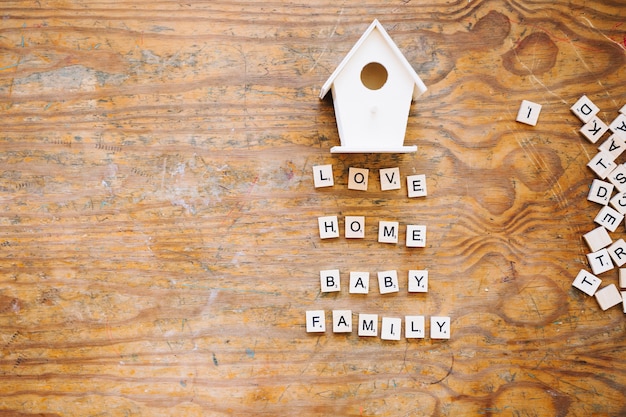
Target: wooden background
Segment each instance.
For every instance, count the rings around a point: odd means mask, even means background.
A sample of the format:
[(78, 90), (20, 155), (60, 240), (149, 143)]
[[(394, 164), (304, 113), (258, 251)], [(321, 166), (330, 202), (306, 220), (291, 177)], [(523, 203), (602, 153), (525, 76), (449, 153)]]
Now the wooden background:
[[(585, 200), (593, 174), (585, 165), (597, 150), (577, 133), (581, 124), (568, 108), (584, 93), (601, 108), (600, 118), (609, 123), (626, 102), (626, 8), (623, 1), (410, 1), (188, 1), (3, 1), (0, 7), (0, 416), (480, 416), (626, 416), (626, 326), (621, 305), (602, 313), (594, 299), (570, 287), (589, 251), (580, 236), (591, 229), (599, 206)], [(331, 155), (328, 150), (339, 143), (331, 100), (318, 100), (319, 88), (374, 18), (378, 18), (430, 89), (412, 106), (405, 145), (419, 145), (418, 153), (402, 155)], [(349, 334), (306, 334), (305, 311), (343, 309), (392, 317), (450, 315), (452, 339), (386, 341)], [(398, 269), (402, 289), (395, 295), (349, 295), (346, 286), (348, 271)], [(319, 240), (317, 216), (366, 215), (368, 231), (364, 240)], [(428, 225), (426, 249), (376, 243), (378, 220)], [(427, 174), (428, 197), (408, 200), (405, 186), (399, 191), (378, 192), (378, 168), (400, 167), (402, 176)], [(429, 269), (430, 287), (428, 294), (407, 294), (405, 278), (408, 269)], [(514, 122), (522, 98), (544, 105), (536, 128)], [(320, 294), (319, 270), (341, 270), (345, 288), (334, 294)], [(371, 169), (368, 192), (347, 191), (347, 171), (350, 166)], [(334, 164), (335, 187), (315, 190), (311, 172), (316, 164)], [(600, 275), (605, 284), (618, 282), (616, 270)]]

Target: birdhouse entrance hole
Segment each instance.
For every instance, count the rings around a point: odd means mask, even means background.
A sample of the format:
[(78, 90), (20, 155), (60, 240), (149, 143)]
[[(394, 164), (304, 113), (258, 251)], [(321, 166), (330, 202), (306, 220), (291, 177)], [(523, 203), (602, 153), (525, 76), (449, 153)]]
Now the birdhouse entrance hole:
[(388, 77), (388, 73), (385, 67), (381, 64), (377, 62), (371, 62), (364, 66), (361, 72), (361, 80), (364, 86), (371, 90), (377, 90), (383, 87), (386, 82)]

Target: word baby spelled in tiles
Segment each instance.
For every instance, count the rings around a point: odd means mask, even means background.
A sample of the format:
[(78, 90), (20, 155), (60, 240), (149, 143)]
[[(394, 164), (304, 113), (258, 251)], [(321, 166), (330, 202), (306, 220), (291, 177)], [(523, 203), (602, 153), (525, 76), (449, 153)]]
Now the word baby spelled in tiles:
[[(596, 227), (582, 236), (591, 252), (586, 255), (591, 272), (581, 269), (571, 285), (589, 296), (594, 296), (602, 310), (606, 310), (621, 303), (626, 314), (626, 268), (622, 268), (626, 263), (626, 243), (623, 238), (614, 239), (610, 233), (616, 233), (626, 214), (626, 164), (619, 163), (618, 159), (626, 149), (626, 104), (621, 108), (618, 114), (610, 124), (606, 124), (598, 115), (600, 109), (587, 97), (583, 95), (570, 109), (584, 123), (579, 132), (590, 142), (596, 144), (608, 131), (611, 135), (599, 145), (597, 154), (593, 156), (587, 165), (597, 176), (591, 183), (587, 197), (589, 201), (601, 206), (594, 220)], [(603, 280), (597, 276), (618, 268), (618, 282), (621, 292), (613, 282), (601, 288)]]
[[(400, 292), (401, 286), (397, 270), (377, 271), (378, 294), (382, 295)], [(360, 337), (379, 336), (379, 314), (359, 313), (356, 321), (357, 333)], [(428, 270), (408, 270), (406, 281), (407, 293), (428, 293)], [(380, 336), (382, 340), (400, 340), (402, 332), (402, 318), (382, 316), (380, 323)], [(349, 271), (349, 294), (370, 294), (370, 271)], [(350, 309), (332, 310), (332, 329), (334, 333), (351, 333), (353, 329), (353, 313)], [(425, 316), (406, 315), (404, 319), (404, 338), (425, 338), (426, 332)], [(321, 270), (319, 276), (321, 293), (341, 292), (341, 274), (339, 269)], [(347, 239), (365, 238), (365, 216), (344, 216), (344, 234)], [(450, 339), (450, 317), (433, 315), (430, 319), (430, 339)], [(339, 222), (337, 216), (323, 216), (318, 218), (319, 239), (339, 238)], [(401, 189), (400, 168), (388, 168), (379, 170), (381, 191)], [(324, 310), (311, 310), (306, 312), (306, 331), (310, 333), (322, 333), (326, 331), (326, 315)], [(368, 191), (369, 169), (349, 168), (348, 190)], [(426, 225), (406, 225), (406, 247), (426, 247)], [(399, 221), (379, 221), (378, 241), (382, 243), (397, 243), (399, 234)], [(314, 166), (313, 171), (314, 184), (316, 188), (335, 186), (331, 164)], [(427, 196), (426, 175), (413, 175), (406, 178), (409, 198)]]

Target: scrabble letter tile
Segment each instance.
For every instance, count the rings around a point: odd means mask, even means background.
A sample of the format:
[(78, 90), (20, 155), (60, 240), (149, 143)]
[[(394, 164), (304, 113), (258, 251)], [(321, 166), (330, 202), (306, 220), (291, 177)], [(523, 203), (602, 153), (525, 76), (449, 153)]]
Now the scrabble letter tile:
[(593, 179), (587, 198), (587, 200), (603, 205), (607, 205), (611, 197), (612, 193), (614, 189), (614, 185), (608, 182), (597, 179)]
[(620, 163), (606, 178), (616, 187), (619, 192), (626, 192), (626, 165)]
[(408, 275), (408, 293), (421, 293), (428, 292), (428, 270), (409, 270)]
[(340, 291), (340, 272), (337, 268), (333, 270), (324, 270), (320, 271), (321, 292), (336, 292)]
[(385, 294), (390, 293), (399, 292), (399, 287), (398, 280), (397, 271), (393, 270), (378, 272), (378, 276), (379, 290), (380, 294)]
[(419, 197), (423, 197), (427, 195), (426, 176), (425, 174), (407, 176), (407, 181), (408, 197), (411, 198)]
[(401, 189), (400, 172), (399, 168), (388, 168), (386, 169), (380, 169), (380, 180), (381, 190), (383, 191)]
[(325, 314), (324, 310), (315, 310), (311, 311), (306, 311), (306, 330), (308, 333), (317, 332), (325, 332)]
[(334, 180), (333, 176), (332, 165), (328, 164), (329, 165), (323, 165), (313, 166), (314, 186), (316, 188), (325, 187), (329, 187), (334, 185)]
[(337, 216), (326, 216), (318, 218), (318, 222), (320, 238), (323, 239), (335, 238), (339, 237), (339, 228)]
[(345, 238), (364, 238), (365, 234), (365, 216), (345, 216)]
[(612, 155), (608, 153), (600, 151), (593, 157), (587, 165), (599, 178), (604, 179), (618, 166), (614, 161)]
[(541, 105), (527, 100), (523, 100), (518, 111), (516, 121), (533, 126), (537, 125), (537, 121), (542, 107)]
[(332, 310), (333, 320), (333, 333), (348, 333), (352, 332), (352, 310)]
[(616, 135), (621, 138), (626, 140), (626, 115), (620, 114), (613, 120), (609, 126), (609, 129)]
[(610, 270), (614, 268), (610, 255), (608, 253), (607, 249), (603, 249), (586, 255), (589, 263), (592, 270), (593, 274), (598, 275), (602, 273)]
[(572, 284), (572, 286), (578, 289), (588, 295), (593, 296), (600, 285), (602, 280), (594, 275), (583, 269), (581, 269)]
[(426, 247), (426, 225), (407, 225), (406, 232), (406, 247)]
[(424, 316), (405, 316), (405, 338), (409, 339), (412, 338), (425, 338), (425, 320)]
[(617, 193), (610, 201), (610, 205), (614, 208), (620, 213), (622, 214), (626, 214), (626, 192), (622, 192), (624, 193)]
[(432, 316), (430, 320), (430, 335), (431, 339), (450, 339), (450, 317), (438, 316)]
[(587, 140), (592, 143), (596, 143), (604, 134), (608, 130), (608, 126), (600, 119), (596, 116), (594, 116), (579, 130)]
[(368, 180), (369, 170), (367, 169), (356, 168), (350, 167), (349, 172), (348, 189), (355, 190), (367, 191), (368, 185)]
[(350, 272), (350, 282), (349, 293), (358, 294), (368, 294), (369, 290), (369, 284), (370, 276), (369, 272)]
[(600, 226), (595, 229), (583, 235), (583, 237), (591, 251), (595, 252), (610, 245), (612, 241), (611, 237), (603, 226)]
[(586, 123), (599, 112), (600, 109), (588, 98), (584, 95), (569, 109), (584, 123)]
[(358, 323), (358, 336), (372, 336), (376, 337), (378, 334), (378, 314), (359, 314)]
[(616, 210), (609, 206), (603, 206), (594, 219), (594, 222), (600, 225), (605, 227), (608, 231), (614, 232), (622, 221), (625, 216)]
[(599, 150), (611, 154), (614, 160), (618, 158), (626, 149), (626, 141), (622, 138), (615, 134), (613, 134), (597, 148)]
[(399, 226), (399, 222), (387, 221), (379, 221), (378, 242), (383, 243), (398, 243), (398, 239), (399, 231), (398, 233)]
[(618, 111), (622, 114), (626, 114), (626, 104)]
[(620, 293), (614, 284), (610, 284), (596, 291), (595, 296), (598, 303), (603, 311), (608, 309), (622, 302), (621, 294)]
[(626, 243), (623, 239), (619, 239), (610, 246), (607, 249), (614, 263), (618, 267), (620, 267), (626, 263)]
[(626, 291), (621, 291), (620, 293), (622, 298), (622, 302), (623, 308), (624, 313), (626, 314)]
[(401, 318), (397, 318), (383, 317), (381, 325), (381, 339), (386, 340), (400, 340), (401, 334), (401, 325), (402, 321)]
[(619, 284), (620, 288), (625, 289), (626, 289), (626, 268), (620, 268), (619, 273)]

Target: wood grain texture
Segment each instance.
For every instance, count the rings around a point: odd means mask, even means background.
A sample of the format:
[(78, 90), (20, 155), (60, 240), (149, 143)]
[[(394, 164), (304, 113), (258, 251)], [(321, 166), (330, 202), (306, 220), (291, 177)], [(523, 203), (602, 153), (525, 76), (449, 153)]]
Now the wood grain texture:
[[(626, 9), (621, 1), (301, 1), (3, 1), (0, 33), (0, 416), (89, 416), (280, 416), (626, 416), (626, 326), (620, 306), (602, 313), (594, 299), (570, 287), (586, 260), (582, 234), (592, 229), (598, 206), (585, 200), (593, 175), (585, 166), (597, 150), (577, 133), (581, 124), (568, 108), (584, 93), (601, 108), (600, 118), (609, 123), (626, 100)], [(415, 155), (331, 155), (328, 150), (339, 143), (331, 100), (318, 101), (319, 88), (374, 18), (379, 19), (430, 89), (411, 109), (406, 144), (420, 147)], [(344, 309), (390, 317), (448, 315), (452, 318), (452, 339), (387, 341), (350, 335), (305, 333), (305, 310)], [(398, 294), (350, 296), (345, 285), (340, 293), (320, 294), (319, 270), (340, 268), (345, 283), (350, 270), (397, 270), (402, 279), (410, 268), (430, 270), (430, 292), (407, 295), (405, 281)], [(378, 220), (428, 225), (426, 249), (376, 243)], [(364, 240), (318, 239), (317, 216), (365, 215), (367, 228)], [(402, 175), (427, 174), (428, 197), (407, 199), (405, 190), (378, 192), (378, 168), (400, 167)], [(514, 122), (523, 98), (544, 105), (536, 128)], [(371, 169), (369, 192), (347, 191), (347, 171), (352, 166)], [(335, 187), (315, 190), (310, 169), (317, 164), (334, 164)], [(615, 269), (600, 276), (605, 283), (618, 282)]]

